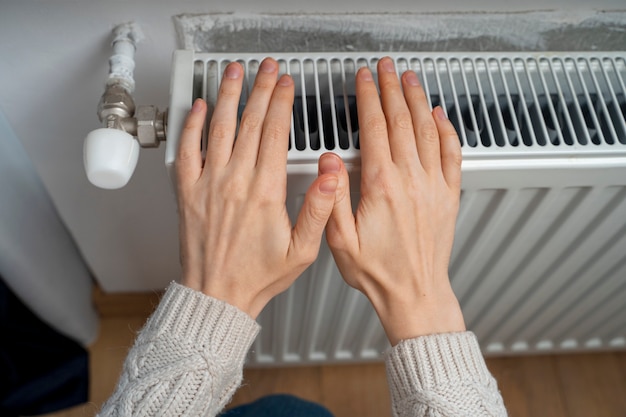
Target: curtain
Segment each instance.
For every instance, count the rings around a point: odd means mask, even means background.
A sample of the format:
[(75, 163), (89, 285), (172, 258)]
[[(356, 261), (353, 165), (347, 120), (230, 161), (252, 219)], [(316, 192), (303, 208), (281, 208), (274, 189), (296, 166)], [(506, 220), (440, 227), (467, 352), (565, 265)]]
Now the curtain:
[(51, 327), (83, 345), (87, 345), (95, 339), (97, 332), (98, 318), (91, 301), (92, 279), (89, 271), (72, 237), (66, 228), (25, 150), (0, 109), (0, 274), (7, 285), (28, 308)]

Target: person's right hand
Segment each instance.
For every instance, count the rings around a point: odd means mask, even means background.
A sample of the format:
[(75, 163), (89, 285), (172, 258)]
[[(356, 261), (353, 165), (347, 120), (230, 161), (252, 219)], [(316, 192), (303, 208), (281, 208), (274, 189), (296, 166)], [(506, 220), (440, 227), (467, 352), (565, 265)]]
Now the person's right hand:
[(415, 73), (408, 71), (402, 75), (402, 89), (391, 58), (384, 58), (378, 62), (378, 74), (382, 103), (369, 69), (362, 69), (357, 73), (356, 87), (361, 153), (361, 199), (354, 215), (351, 206), (348, 174), (340, 158), (324, 155), (319, 164), (325, 170), (340, 170), (335, 206), (326, 229), (328, 242), (340, 271), (348, 284), (364, 293), (374, 305), (392, 346), (403, 340), (423, 335), (465, 330), (462, 313), (449, 281), (448, 270), (460, 197), (461, 171), (461, 151), (458, 137), (453, 126), (438, 106), (431, 113), (423, 90)]

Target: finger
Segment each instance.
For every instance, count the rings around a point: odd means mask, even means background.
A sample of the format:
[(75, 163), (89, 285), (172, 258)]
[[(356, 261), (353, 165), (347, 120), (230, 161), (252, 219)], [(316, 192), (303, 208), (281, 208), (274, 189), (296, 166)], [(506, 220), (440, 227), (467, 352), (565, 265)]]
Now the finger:
[(243, 69), (239, 63), (233, 62), (226, 67), (219, 90), (216, 104), (209, 127), (206, 160), (209, 167), (222, 167), (226, 165), (230, 159), (232, 152), (237, 123), (237, 113), (241, 94), (243, 77)]
[(337, 172), (338, 178), (338, 182), (335, 197), (334, 206), (326, 227), (326, 237), (329, 245), (335, 255), (358, 246), (358, 238), (356, 230), (356, 222), (352, 210), (352, 206), (350, 192), (350, 186), (348, 173), (342, 161), (337, 155), (330, 153), (326, 153), (319, 159), (319, 167), (320, 173), (333, 172)]
[(195, 183), (201, 175), (202, 171), (201, 137), (206, 115), (207, 107), (205, 102), (201, 99), (197, 99), (194, 103), (191, 110), (188, 115), (182, 132), (180, 138), (178, 151), (175, 162), (175, 166), (178, 184), (183, 187), (189, 184)]
[(276, 61), (270, 58), (266, 58), (260, 65), (253, 87), (241, 118), (238, 135), (233, 152), (234, 161), (251, 166), (256, 165), (263, 124), (273, 92), (277, 82), (278, 66)]
[(443, 174), (446, 181), (450, 187), (456, 190), (460, 190), (461, 184), (461, 173), (462, 153), (460, 143), (457, 132), (452, 124), (446, 116), (442, 108), (438, 106), (433, 110), (433, 114), (441, 142), (441, 162)]
[(378, 77), (382, 102), (382, 107), (384, 111), (389, 137), (389, 144), (392, 158), (394, 162), (407, 162), (413, 165), (419, 163), (417, 154), (412, 117), (403, 94), (394, 64), (391, 58), (385, 57), (378, 62)]
[(406, 101), (412, 116), (418, 154), (422, 167), (428, 172), (438, 172), (441, 168), (441, 160), (438, 131), (432, 116), (431, 111), (426, 98), (425, 92), (416, 74), (412, 71), (406, 71), (402, 78)]
[[(273, 178), (273, 182), (280, 181), (286, 182), (286, 165), (289, 143), (289, 137), (291, 125), (291, 119), (294, 97), (294, 84), (291, 78), (287, 75), (283, 75), (279, 80), (274, 91), (264, 123), (257, 165), (258, 169), (259, 175), (263, 175), (268, 174)], [(285, 187), (282, 182), (277, 185)]]
[(288, 257), (288, 262), (303, 266), (307, 266), (314, 261), (318, 253), (323, 232), (333, 208), (335, 200), (335, 193), (338, 183), (338, 179), (336, 174), (323, 174), (317, 177), (306, 193), (303, 204), (292, 232), (292, 237)]
[(390, 162), (391, 158), (388, 139), (387, 125), (376, 86), (371, 73), (368, 68), (361, 68), (357, 74), (356, 79), (356, 95), (359, 126), (359, 131), (360, 151), (364, 178), (368, 173), (375, 174), (382, 164)]

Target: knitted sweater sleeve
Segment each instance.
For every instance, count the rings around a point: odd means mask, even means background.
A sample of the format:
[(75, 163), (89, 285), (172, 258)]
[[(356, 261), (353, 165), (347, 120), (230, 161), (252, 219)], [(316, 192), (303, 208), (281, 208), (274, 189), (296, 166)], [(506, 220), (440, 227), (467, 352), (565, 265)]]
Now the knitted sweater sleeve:
[(488, 370), (474, 334), (470, 332), (461, 332), (426, 336), (403, 341), (391, 349), (386, 356), (386, 367), (390, 390), (394, 417), (410, 417), (427, 416), (431, 417), (450, 416), (506, 416), (507, 414), (495, 380)]
[(247, 352), (259, 331), (259, 326), (253, 319), (235, 307), (178, 284), (172, 282), (154, 313), (138, 336), (126, 359), (118, 385), (113, 395), (104, 405), (99, 415), (103, 417), (124, 416), (214, 416), (228, 403), (241, 382), (243, 366)]

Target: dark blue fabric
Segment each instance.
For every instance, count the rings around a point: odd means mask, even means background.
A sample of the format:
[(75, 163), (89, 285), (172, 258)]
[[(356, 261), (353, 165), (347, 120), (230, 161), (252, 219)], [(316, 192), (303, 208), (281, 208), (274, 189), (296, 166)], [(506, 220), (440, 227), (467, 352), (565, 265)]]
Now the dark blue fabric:
[(300, 399), (291, 395), (279, 394), (264, 397), (252, 403), (236, 407), (221, 414), (221, 417), (333, 417), (333, 414), (324, 407), (315, 403)]
[(5, 417), (45, 414), (83, 403), (88, 400), (88, 353), (80, 344), (58, 333), (32, 313), (10, 290), (0, 277), (0, 334), (2, 338), (0, 345), (0, 416)]

